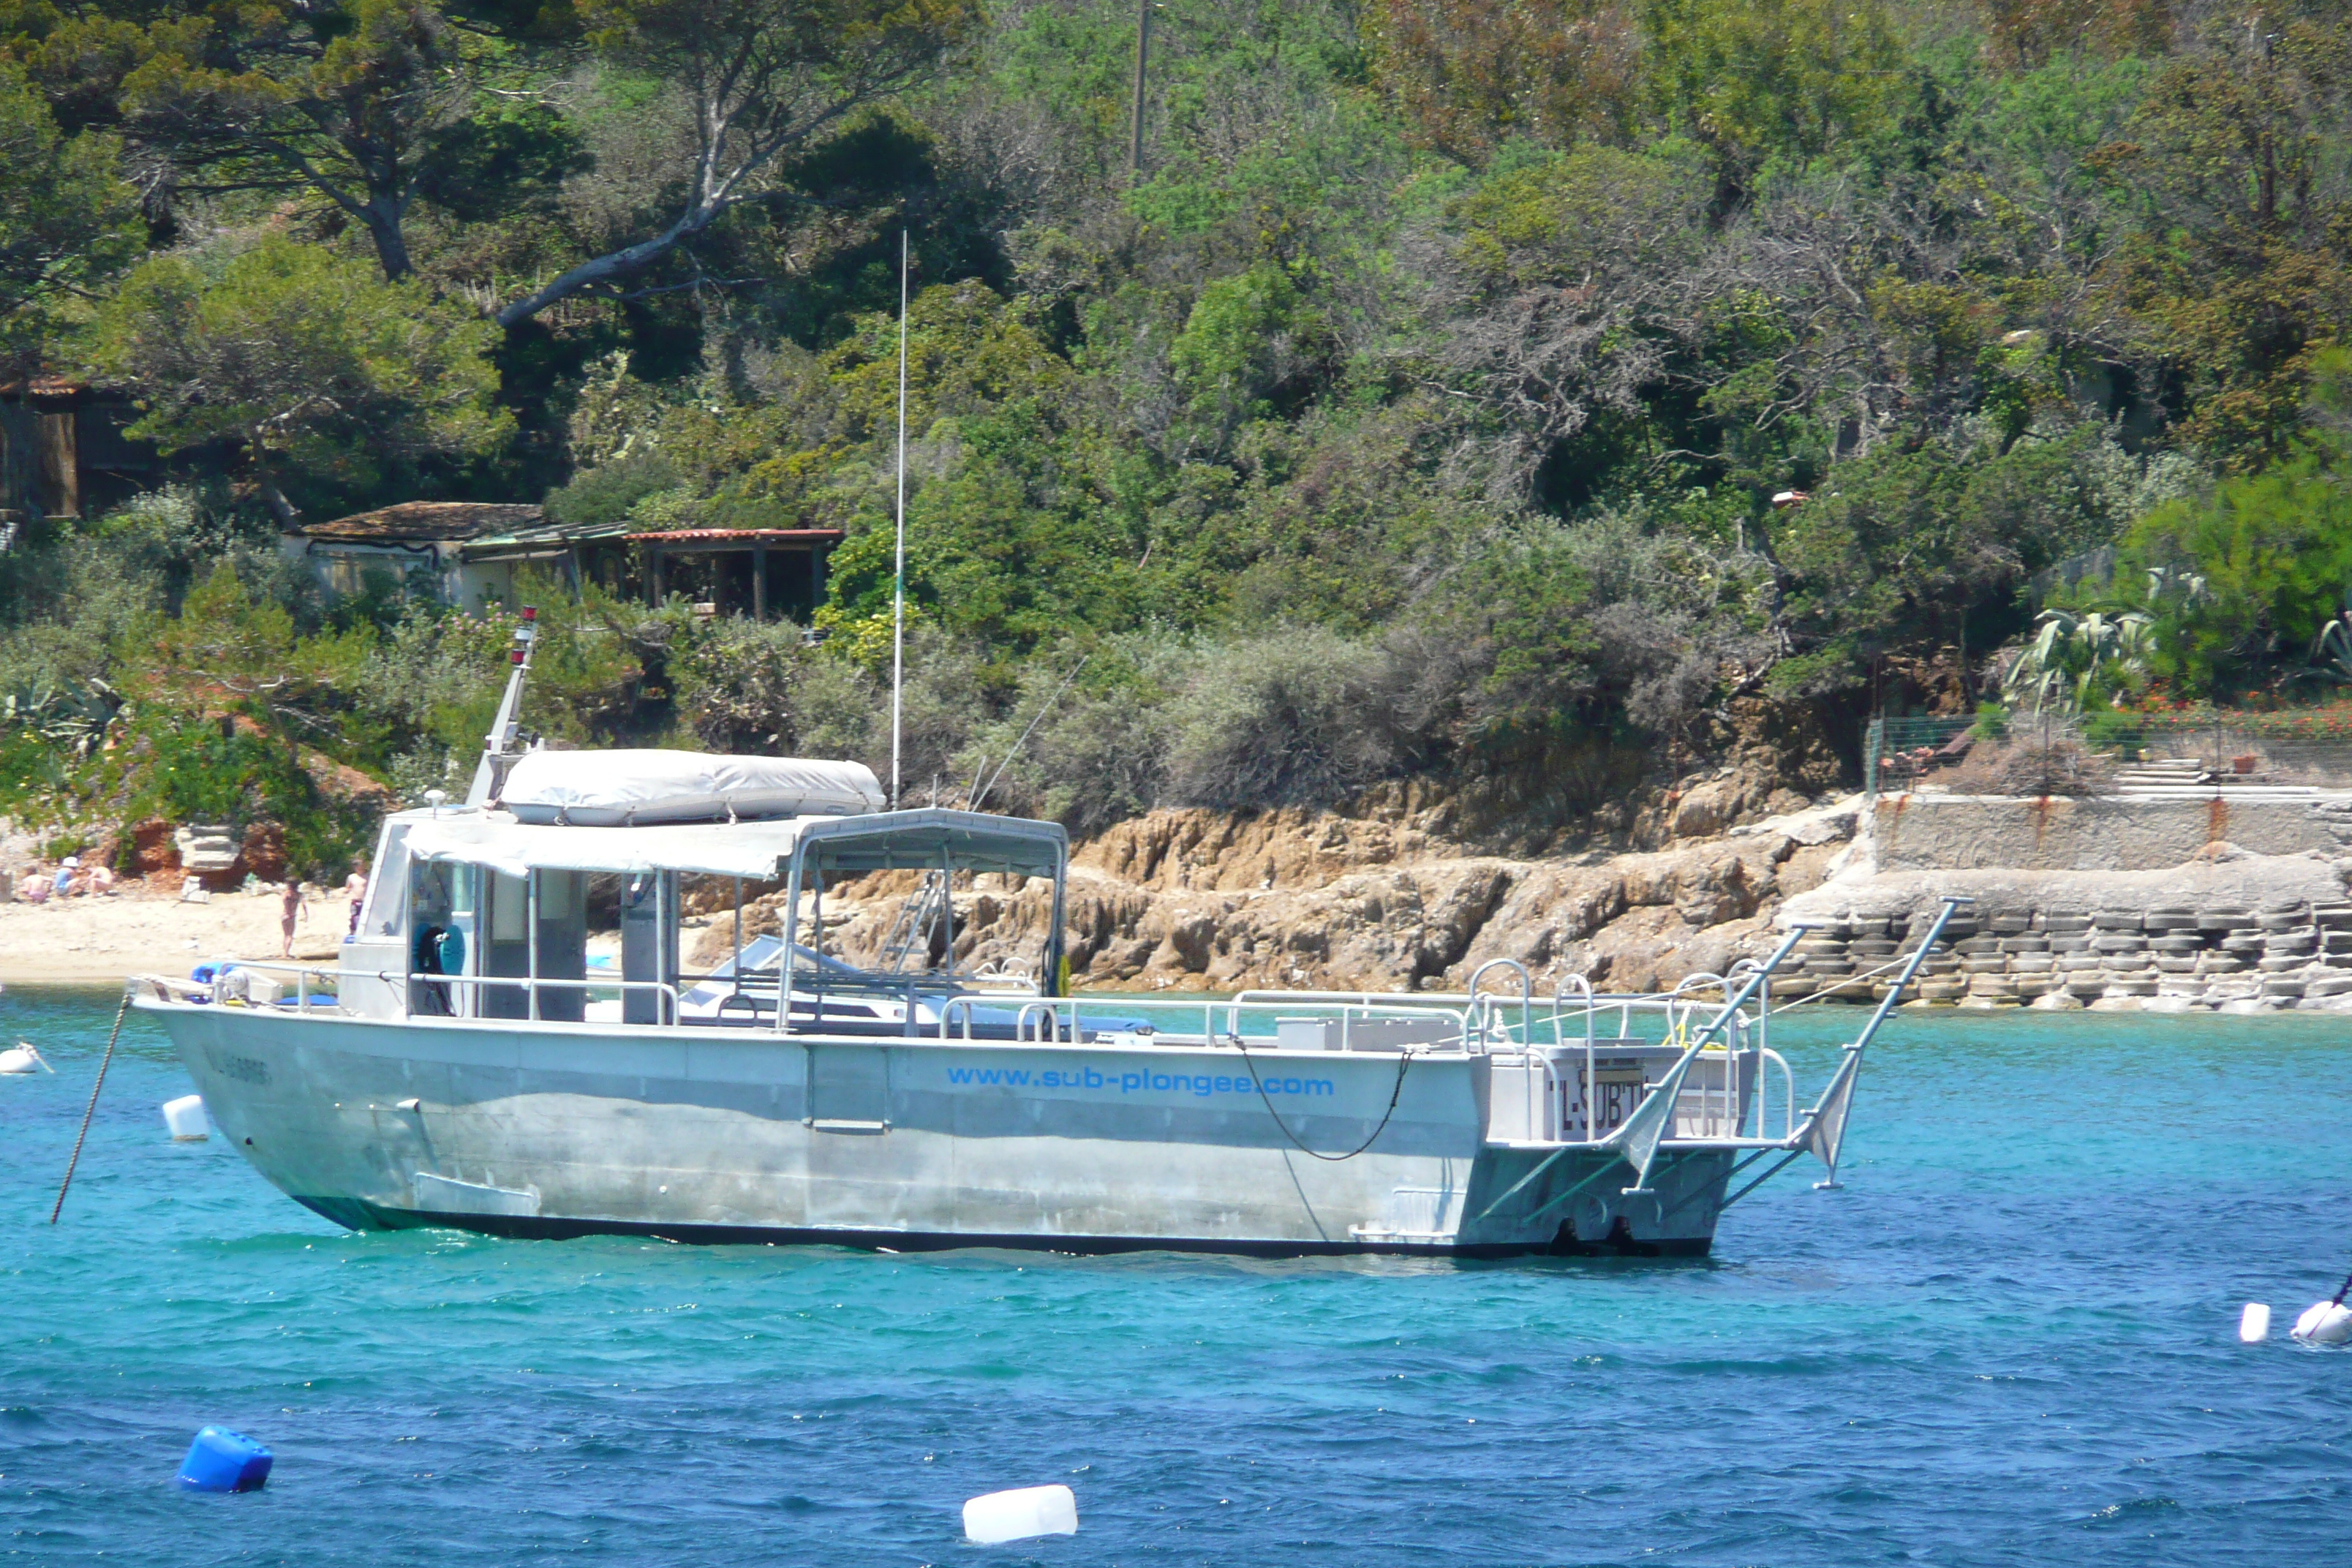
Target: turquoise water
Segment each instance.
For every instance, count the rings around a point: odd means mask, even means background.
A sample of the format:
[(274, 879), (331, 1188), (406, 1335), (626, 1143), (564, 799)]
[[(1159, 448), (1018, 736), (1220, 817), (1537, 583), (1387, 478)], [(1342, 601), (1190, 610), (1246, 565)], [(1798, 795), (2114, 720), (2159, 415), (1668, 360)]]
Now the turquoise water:
[[(689, 1247), (622, 1240), (509, 1243), (442, 1233), (348, 1236), (275, 1194), (223, 1142), (168, 1142), (156, 1107), (188, 1086), (156, 1030), (132, 1018), (60, 1226), (45, 1222), (113, 1010), (111, 994), (13, 990), (0, 996), (0, 1043), (34, 1038), (58, 1076), (0, 1079), (0, 1552), (12, 1562), (340, 1565), (1108, 1563), (2276, 1564), (2318, 1568), (2352, 1542), (2352, 1353), (2234, 1343), (2238, 1304), (2268, 1300), (2286, 1321), (2352, 1268), (2352, 1105), (2344, 1023), (2297, 1018), (1905, 1017), (1882, 1038), (1864, 1077), (1844, 1192), (1818, 1194), (1790, 1172), (1729, 1213), (1707, 1263), (1268, 1261)], [(1061, 1480), (1078, 1494), (1080, 1535), (991, 1549), (960, 1542), (960, 1502), (981, 1490)], [(276, 1449), (270, 1489), (235, 1499), (180, 1495), (170, 1478), (203, 1423), (236, 1426)], [(1816, 1024), (1776, 1039), (1817, 1084), (1829, 1035)]]

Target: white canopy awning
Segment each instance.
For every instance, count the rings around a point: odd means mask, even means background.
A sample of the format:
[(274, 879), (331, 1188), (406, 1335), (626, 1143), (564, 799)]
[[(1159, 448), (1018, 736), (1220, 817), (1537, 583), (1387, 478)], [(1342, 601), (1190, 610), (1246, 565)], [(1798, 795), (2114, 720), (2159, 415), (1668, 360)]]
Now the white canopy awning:
[(406, 841), (410, 853), (420, 858), (480, 865), (517, 877), (533, 869), (642, 873), (673, 870), (768, 879), (779, 878), (803, 825), (816, 817), (728, 824), (698, 824), (633, 827), (579, 827), (525, 824), (500, 816), (446, 817), (419, 822), (410, 829)]
[(919, 808), (859, 816), (803, 819), (802, 843), (806, 858), (825, 870), (870, 871), (941, 867), (1052, 878), (1060, 875), (1067, 858), (1067, 834), (1058, 823), (940, 808)]
[(828, 872), (940, 868), (1057, 877), (1066, 858), (1066, 836), (1058, 824), (948, 810), (923, 809), (856, 816), (816, 816), (762, 821), (595, 827), (522, 823), (503, 813), (409, 816), (406, 848), (416, 858), (474, 863), (518, 877), (532, 869), (641, 873), (671, 870), (774, 880), (787, 874), (794, 847), (806, 845), (814, 864)]

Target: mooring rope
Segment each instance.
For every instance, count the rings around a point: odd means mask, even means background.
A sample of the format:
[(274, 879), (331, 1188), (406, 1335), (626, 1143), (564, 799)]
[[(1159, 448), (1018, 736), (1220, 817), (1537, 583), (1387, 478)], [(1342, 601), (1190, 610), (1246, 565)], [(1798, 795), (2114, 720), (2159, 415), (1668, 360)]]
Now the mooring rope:
[(49, 1221), (51, 1225), (57, 1224), (79, 1161), (103, 1084), (134, 992), (127, 985), (74, 1146)]
[(1356, 1157), (1369, 1149), (1388, 1125), (1400, 1100), (1402, 1087), (1411, 1058), (1410, 1051), (1402, 1052), (1390, 1101), (1379, 1123), (1362, 1143), (1343, 1154), (1326, 1154), (1311, 1149), (1290, 1130), (1272, 1104), (1238, 1028), (1229, 1037), (1243, 1056), (1255, 1089), (1277, 1128), (1292, 1144), (1313, 1158), (1329, 1163), (1337, 1163)]
[(1845, 978), (1830, 986), (1822, 987), (1812, 994), (1771, 1009), (1772, 1016), (1814, 1002), (1824, 1000), (1837, 991), (1901, 966), (1909, 961), (1910, 953), (1904, 953), (1885, 963)]

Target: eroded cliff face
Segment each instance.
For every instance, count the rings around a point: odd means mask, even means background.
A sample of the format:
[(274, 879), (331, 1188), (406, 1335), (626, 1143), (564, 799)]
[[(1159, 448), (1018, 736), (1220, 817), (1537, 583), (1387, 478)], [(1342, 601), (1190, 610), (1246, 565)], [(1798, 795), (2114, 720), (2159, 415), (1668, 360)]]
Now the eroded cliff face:
[[(1698, 742), (1712, 762), (1669, 786), (1640, 785), (1562, 828), (1559, 810), (1471, 784), (1451, 791), (1417, 779), (1380, 784), (1332, 807), (1253, 810), (1160, 809), (1074, 847), (1065, 923), (1076, 989), (1227, 991), (1259, 986), (1356, 990), (1459, 990), (1484, 963), (1507, 958), (1526, 965), (1539, 993), (1578, 972), (1613, 990), (1651, 990), (1762, 951), (1781, 902), (1822, 883), (1856, 832), (1859, 798), (1832, 805), (1841, 763), (1816, 715), (1756, 697), (1735, 700)], [(1036, 963), (1050, 917), (1050, 888), (985, 876), (953, 900), (957, 966)], [(889, 948), (893, 926), (918, 874), (885, 874), (827, 891), (823, 909), (826, 951), (870, 965)], [(705, 900), (714, 918), (691, 955), (696, 963), (724, 956), (732, 922)], [(782, 895), (771, 894), (746, 910), (746, 932), (777, 930)]]
[[(1854, 831), (1854, 805), (1815, 809), (1787, 791), (1757, 790), (1730, 776), (1696, 783), (1654, 806), (1650, 815), (1667, 842), (1649, 852), (1520, 858), (1479, 853), (1459, 837), (1454, 801), (1409, 785), (1372, 792), (1339, 809), (1251, 811), (1161, 810), (1118, 826), (1074, 851), (1066, 919), (1074, 984), (1079, 989), (1223, 991), (1262, 986), (1359, 990), (1460, 989), (1481, 964), (1498, 958), (1524, 963), (1539, 992), (1573, 972), (1619, 990), (1649, 990), (1760, 951), (1780, 900), (1820, 884)], [(954, 900), (958, 963), (1034, 962), (1048, 917), (1049, 889), (986, 878)], [(913, 873), (898, 873), (841, 888), (824, 901), (828, 949), (864, 963), (881, 953)], [(1805, 808), (1725, 832), (1729, 820), (1768, 803)], [(777, 912), (772, 897), (751, 910), (746, 929), (773, 930)], [(720, 950), (727, 932), (714, 923), (697, 956)]]
[(1442, 805), (1416, 810), (1403, 801), (1392, 811), (1255, 814), (1162, 811), (1118, 826), (1079, 850), (1073, 871), (1070, 921), (1074, 975), (1092, 988), (1225, 990), (1264, 985), (1337, 989), (1460, 989), (1481, 964), (1500, 958), (1522, 963), (1541, 989), (1572, 970), (1619, 988), (1645, 989), (1721, 965), (1757, 946), (1780, 900), (1817, 885), (1853, 826), (1853, 814), (1822, 813), (1743, 834), (1680, 840), (1652, 853), (1523, 859), (1470, 853), (1444, 834)]

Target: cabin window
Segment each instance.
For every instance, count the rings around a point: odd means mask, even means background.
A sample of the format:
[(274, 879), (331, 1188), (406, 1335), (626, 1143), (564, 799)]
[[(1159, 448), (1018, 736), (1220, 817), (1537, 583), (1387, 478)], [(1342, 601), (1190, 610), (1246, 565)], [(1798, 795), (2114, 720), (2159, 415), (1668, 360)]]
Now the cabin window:
[(394, 824), (386, 832), (371, 875), (367, 900), (360, 929), (363, 939), (398, 941), (403, 934), (406, 912), (409, 862), (404, 847), (408, 828), (405, 824)]
[[(525, 979), (530, 974), (530, 878), (488, 870), (482, 878), (483, 908), (478, 919), (478, 927), (483, 933), (480, 973), (485, 975)], [(513, 1019), (530, 1016), (530, 994), (522, 986), (481, 986), (481, 1016)]]
[(492, 943), (528, 943), (528, 878), (492, 871), (489, 878), (491, 919), (488, 925), (489, 940)]
[[(627, 981), (676, 983), (678, 973), (678, 941), (676, 921), (671, 914), (677, 903), (676, 873), (640, 874), (625, 879), (621, 890), (620, 915), (623, 978)], [(652, 1025), (676, 1021), (667, 994), (645, 984), (623, 990), (622, 1016), (627, 1024)]]
[[(535, 927), (530, 973), (539, 979), (577, 983), (586, 978), (586, 873), (568, 870), (542, 870), (535, 873)], [(538, 1018), (578, 1022), (585, 1017), (586, 991), (577, 984), (536, 987)]]

